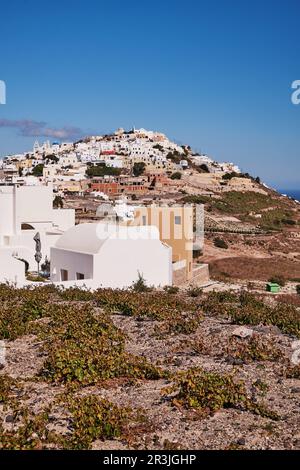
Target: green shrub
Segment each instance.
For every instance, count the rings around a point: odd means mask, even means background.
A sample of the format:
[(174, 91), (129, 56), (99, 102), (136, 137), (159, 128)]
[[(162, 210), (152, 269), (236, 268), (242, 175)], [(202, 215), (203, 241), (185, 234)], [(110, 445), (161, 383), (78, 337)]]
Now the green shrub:
[(19, 304), (16, 299), (12, 302), (7, 302), (3, 304), (0, 313), (0, 339), (4, 339), (13, 340), (27, 333), (29, 329), (30, 322), (40, 318), (46, 314), (47, 308), (46, 309), (47, 303), (44, 303), (43, 298), (39, 299), (33, 295), (32, 298), (28, 298), (28, 300), (19, 301)]
[(200, 296), (203, 292), (203, 289), (201, 287), (197, 286), (192, 286), (187, 290), (187, 294), (191, 297), (195, 298)]
[(171, 295), (178, 294), (179, 291), (179, 287), (175, 286), (166, 286), (165, 285), (164, 290), (166, 293)]
[(51, 433), (47, 429), (47, 425), (49, 422), (48, 412), (46, 411), (32, 417), (30, 417), (28, 411), (26, 410), (18, 410), (18, 416), (19, 426), (10, 430), (4, 430), (0, 423), (0, 450), (39, 450), (46, 448), (46, 444), (52, 442), (56, 442), (55, 436), (52, 437)]
[(219, 248), (224, 249), (228, 249), (228, 244), (222, 239), (218, 237), (217, 236), (214, 240), (214, 245)]
[(182, 198), (182, 202), (186, 203), (187, 204), (204, 204), (209, 202), (210, 200), (210, 198), (206, 196), (196, 195), (187, 195)]
[(133, 291), (139, 293), (148, 292), (152, 290), (152, 288), (148, 286), (147, 286), (146, 282), (141, 273), (138, 273), (138, 280), (133, 283), (132, 288)]
[(65, 441), (64, 448), (83, 450), (90, 449), (92, 442), (98, 439), (103, 440), (121, 438), (123, 429), (128, 422), (132, 411), (129, 409), (121, 408), (106, 400), (92, 395), (84, 397), (72, 397), (66, 400), (66, 404), (71, 414), (71, 435)]
[(203, 256), (203, 251), (200, 249), (194, 249), (193, 252), (193, 259), (197, 259), (201, 256)]
[(285, 374), (287, 378), (292, 379), (300, 379), (300, 365), (294, 365), (296, 366), (291, 366), (286, 369)]
[(174, 172), (171, 176), (170, 178), (173, 180), (180, 180), (182, 178), (182, 174), (179, 172)]
[(278, 284), (279, 286), (284, 287), (286, 282), (285, 278), (281, 275), (276, 275), (272, 276), (269, 280), (269, 282)]
[(9, 376), (0, 374), (0, 404), (5, 403), (9, 401), (11, 391), (11, 387), (13, 383), (13, 381)]
[(86, 175), (91, 178), (95, 177), (112, 176), (118, 176), (121, 174), (121, 170), (118, 168), (108, 167), (105, 165), (98, 165), (96, 166), (91, 166), (87, 168)]
[(187, 409), (193, 409), (205, 412), (213, 413), (223, 408), (236, 408), (253, 412), (260, 415), (274, 419), (278, 419), (277, 415), (269, 410), (265, 409), (263, 405), (257, 403), (248, 397), (245, 384), (242, 380), (236, 380), (234, 376), (229, 374), (225, 374), (221, 375), (214, 372), (208, 372), (198, 368), (193, 368), (176, 375), (172, 386), (167, 388), (163, 391), (164, 395), (171, 396), (172, 403), (183, 407)]
[(74, 383), (85, 385), (95, 384), (99, 381), (121, 376), (135, 378), (157, 379), (165, 375), (162, 371), (150, 363), (143, 357), (137, 357), (125, 352), (125, 337), (122, 331), (115, 326), (108, 315), (104, 313), (97, 314), (91, 306), (80, 306), (72, 305), (55, 306), (50, 314), (50, 321), (40, 326), (40, 336), (44, 342), (44, 348), (47, 353), (47, 357), (40, 375), (53, 382)]
[(64, 202), (62, 197), (58, 195), (56, 195), (53, 201), (53, 208), (63, 208)]
[(270, 307), (254, 295), (248, 292), (243, 292), (238, 295), (229, 291), (217, 293), (213, 292), (208, 294), (200, 304), (206, 314), (216, 316), (225, 317), (231, 319), (232, 323), (243, 325), (272, 325), (276, 326), (284, 333), (294, 335), (300, 337), (300, 312), (292, 305), (280, 303)]
[(226, 353), (229, 358), (239, 359), (247, 363), (255, 361), (276, 361), (284, 357), (279, 348), (275, 346), (273, 340), (265, 337), (255, 334), (248, 339), (243, 339), (233, 336), (229, 340), (226, 350)]
[(282, 223), (286, 225), (296, 225), (297, 223), (295, 220), (291, 219), (282, 219)]
[(33, 168), (32, 173), (32, 175), (38, 177), (44, 176), (43, 175), (44, 164), (38, 164)]
[(133, 174), (135, 177), (139, 177), (140, 176), (144, 173), (146, 166), (147, 165), (143, 162), (135, 162), (133, 166)]

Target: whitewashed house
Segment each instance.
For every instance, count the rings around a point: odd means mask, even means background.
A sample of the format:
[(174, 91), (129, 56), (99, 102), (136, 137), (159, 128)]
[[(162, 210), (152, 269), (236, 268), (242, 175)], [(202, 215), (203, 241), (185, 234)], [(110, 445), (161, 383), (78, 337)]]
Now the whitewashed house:
[[(29, 263), (29, 270), (36, 270), (37, 265), (34, 258), (35, 250), (35, 242), (33, 238), (37, 232), (39, 232), (42, 246), (42, 261), (50, 256), (50, 249), (55, 243), (65, 230), (67, 230), (75, 224), (75, 211), (71, 209), (53, 209), (53, 191), (51, 186), (0, 186), (0, 279), (4, 271), (4, 260), (7, 266), (7, 257), (23, 259)], [(12, 283), (15, 279), (12, 275)]]
[(76, 284), (79, 280), (79, 286), (83, 281), (90, 288), (106, 287), (117, 288), (123, 288), (131, 286), (141, 274), (149, 286), (163, 286), (172, 284), (172, 251), (169, 246), (160, 241), (158, 229), (154, 226), (130, 227), (104, 223), (78, 225), (65, 232), (51, 249), (51, 280), (55, 282)]
[(25, 266), (24, 262), (17, 259), (12, 256), (10, 252), (2, 249), (0, 252), (0, 283), (12, 283), (17, 286), (22, 286), (26, 283), (25, 276)]

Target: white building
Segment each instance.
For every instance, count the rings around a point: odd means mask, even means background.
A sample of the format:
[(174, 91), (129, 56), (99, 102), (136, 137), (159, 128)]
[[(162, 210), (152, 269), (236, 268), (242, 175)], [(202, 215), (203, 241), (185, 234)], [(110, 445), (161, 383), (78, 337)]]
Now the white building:
[(42, 262), (47, 255), (48, 259), (50, 255), (50, 247), (54, 245), (63, 232), (73, 226), (75, 222), (75, 211), (71, 209), (53, 209), (52, 205), (53, 201), (53, 192), (51, 186), (14, 186), (0, 186), (0, 278), (3, 267), (4, 254), (6, 261), (8, 256), (26, 260), (29, 264), (29, 270), (36, 270), (37, 265), (34, 258), (35, 250), (35, 243), (33, 238), (38, 231), (40, 234), (42, 249)]
[(43, 178), (49, 181), (53, 180), (60, 172), (61, 170), (61, 165), (57, 164), (51, 164), (47, 165), (44, 165), (43, 170)]
[(163, 286), (172, 284), (172, 251), (170, 247), (160, 241), (158, 229), (153, 226), (129, 227), (103, 223), (95, 224), (80, 224), (70, 229), (62, 235), (51, 250), (51, 279), (55, 282), (63, 282), (72, 281), (70, 284), (85, 280), (87, 286), (93, 288), (103, 287), (124, 288), (131, 286), (138, 278), (139, 274), (143, 276), (148, 285)]
[(77, 164), (79, 162), (75, 153), (68, 153), (70, 154), (65, 154), (60, 157), (59, 159), (59, 163), (61, 167), (72, 166)]
[(8, 250), (6, 251), (2, 249), (0, 252), (0, 260), (1, 264), (0, 273), (0, 283), (12, 283), (16, 285), (22, 287), (25, 283), (25, 266), (24, 262), (18, 259), (14, 258)]
[(114, 155), (102, 155), (103, 160), (106, 166), (116, 168), (123, 168), (123, 158), (122, 156)]

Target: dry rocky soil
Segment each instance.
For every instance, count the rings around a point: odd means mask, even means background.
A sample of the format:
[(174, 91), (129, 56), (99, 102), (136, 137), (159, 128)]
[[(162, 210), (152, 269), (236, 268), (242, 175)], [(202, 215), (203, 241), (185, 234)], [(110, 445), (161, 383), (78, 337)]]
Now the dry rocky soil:
[[(20, 409), (26, 407), (30, 416), (37, 416), (49, 407), (45, 428), (59, 436), (67, 436), (74, 431), (74, 422), (70, 413), (57, 399), (68, 390), (74, 397), (92, 396), (106, 399), (119, 407), (130, 408), (144, 416), (138, 423), (128, 425), (127, 430), (120, 435), (96, 438), (88, 446), (94, 449), (296, 449), (300, 450), (300, 384), (299, 375), (289, 379), (285, 371), (292, 365), (291, 361), (298, 334), (285, 334), (275, 325), (238, 325), (222, 315), (222, 303), (219, 303), (220, 316), (207, 311), (202, 307), (196, 308), (202, 315), (194, 330), (187, 333), (173, 332), (164, 333), (161, 327), (164, 323), (153, 319), (128, 316), (116, 311), (110, 315), (114, 325), (126, 335), (125, 351), (137, 357), (145, 357), (149, 363), (168, 371), (171, 375), (150, 380), (146, 378), (133, 379), (125, 375), (89, 384), (72, 387), (61, 380), (48, 381), (40, 375), (48, 356), (43, 345), (46, 340), (28, 330), (13, 339), (5, 339), (6, 361), (0, 372), (0, 376), (13, 378), (8, 400), (2, 400), (0, 391), (0, 445), (9, 448), (64, 448), (59, 442), (49, 441), (37, 432), (26, 431), (16, 442), (12, 440), (21, 424)], [(256, 403), (261, 403), (277, 415), (276, 419), (256, 413), (241, 406), (221, 406), (216, 409), (186, 406), (179, 400), (171, 400), (175, 393), (164, 394), (163, 390), (173, 382), (172, 375), (196, 367), (221, 375), (234, 374), (235, 379), (244, 381), (248, 396)], [(253, 336), (267, 354), (248, 354)], [(75, 316), (76, 309), (92, 303), (72, 300)], [(204, 293), (188, 299), (193, 303), (200, 303)], [(29, 322), (34, 325), (47, 323), (47, 317)], [(232, 342), (243, 352), (237, 355)], [(15, 400), (16, 404), (12, 405), (10, 400)], [(148, 294), (134, 294), (139, 296)]]

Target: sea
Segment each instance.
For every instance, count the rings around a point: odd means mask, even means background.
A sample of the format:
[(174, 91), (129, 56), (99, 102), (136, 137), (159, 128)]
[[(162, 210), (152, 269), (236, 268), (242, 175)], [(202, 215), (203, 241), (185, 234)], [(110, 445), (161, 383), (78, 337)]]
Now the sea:
[(281, 189), (279, 189), (278, 192), (280, 192), (280, 193), (288, 196), (298, 201), (300, 201), (300, 192), (299, 188), (298, 190), (285, 189), (287, 190)]

